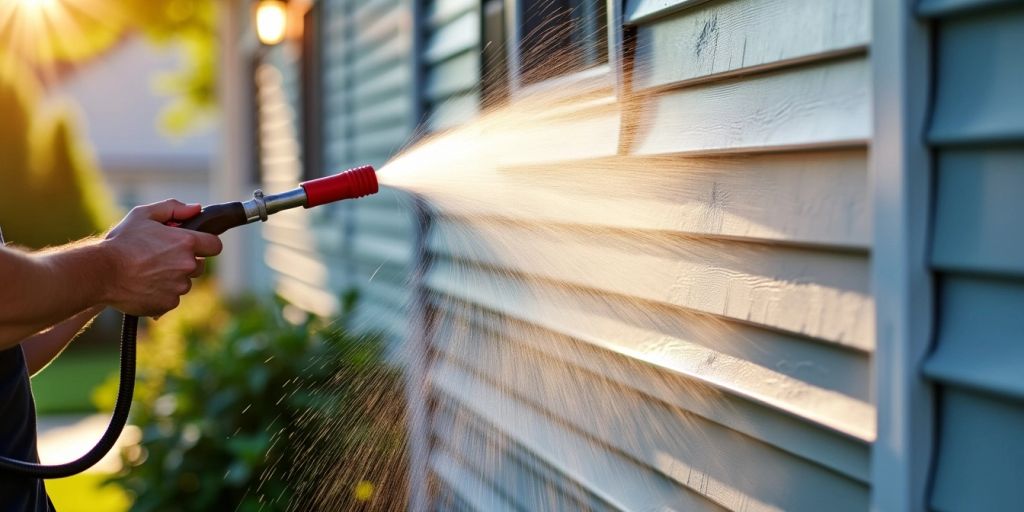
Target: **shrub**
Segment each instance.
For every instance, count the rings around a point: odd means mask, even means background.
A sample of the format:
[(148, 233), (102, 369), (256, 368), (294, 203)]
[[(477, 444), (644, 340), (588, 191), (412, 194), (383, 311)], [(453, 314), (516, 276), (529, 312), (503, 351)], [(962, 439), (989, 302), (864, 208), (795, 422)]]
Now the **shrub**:
[(283, 319), (287, 304), (246, 301), (229, 306), (210, 302), (208, 290), (196, 298), (204, 304), (157, 323), (157, 329), (177, 328), (177, 332), (159, 331), (141, 347), (142, 353), (161, 354), (158, 361), (146, 356), (140, 372), (140, 393), (133, 412), (133, 422), (143, 430), (141, 446), (125, 450), (125, 470), (112, 480), (136, 495), (134, 510), (404, 510), (405, 500), (403, 395), (399, 371), (383, 362), (380, 337), (353, 335), (344, 329), (346, 314), (334, 322), (312, 317), (294, 324)]

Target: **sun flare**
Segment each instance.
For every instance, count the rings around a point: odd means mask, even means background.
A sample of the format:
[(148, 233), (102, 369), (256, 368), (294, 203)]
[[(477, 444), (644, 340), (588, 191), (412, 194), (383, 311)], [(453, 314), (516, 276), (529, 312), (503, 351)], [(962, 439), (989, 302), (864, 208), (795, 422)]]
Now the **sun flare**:
[(54, 8), (59, 5), (59, 0), (18, 0), (18, 2), (23, 8), (31, 10), (45, 10)]
[(124, 17), (119, 11), (115, 2), (100, 0), (0, 0), (0, 46), (6, 53), (40, 70), (44, 75), (55, 72), (59, 64), (71, 62), (88, 57), (107, 47), (123, 33)]

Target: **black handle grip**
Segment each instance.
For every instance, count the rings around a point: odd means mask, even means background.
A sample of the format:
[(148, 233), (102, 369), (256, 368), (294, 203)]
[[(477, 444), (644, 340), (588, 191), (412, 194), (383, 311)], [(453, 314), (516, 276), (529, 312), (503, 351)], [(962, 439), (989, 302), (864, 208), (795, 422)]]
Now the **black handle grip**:
[(232, 202), (207, 206), (196, 216), (182, 223), (179, 227), (186, 229), (219, 235), (232, 228), (247, 224), (248, 220), (244, 208), (240, 202)]

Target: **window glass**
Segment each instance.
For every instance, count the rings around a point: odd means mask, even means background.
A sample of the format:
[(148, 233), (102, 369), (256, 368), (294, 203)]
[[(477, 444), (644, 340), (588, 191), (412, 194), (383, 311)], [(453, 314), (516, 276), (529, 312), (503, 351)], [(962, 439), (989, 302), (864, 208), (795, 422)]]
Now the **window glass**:
[(505, 6), (503, 0), (486, 0), (483, 5), (483, 21), (482, 26), (483, 36), (482, 61), (482, 100), (484, 108), (503, 104), (508, 97), (508, 70), (505, 22)]
[(607, 24), (606, 2), (602, 0), (520, 0), (521, 9), (519, 18), (521, 79), (524, 85), (554, 77), (583, 70), (608, 61), (606, 28)]

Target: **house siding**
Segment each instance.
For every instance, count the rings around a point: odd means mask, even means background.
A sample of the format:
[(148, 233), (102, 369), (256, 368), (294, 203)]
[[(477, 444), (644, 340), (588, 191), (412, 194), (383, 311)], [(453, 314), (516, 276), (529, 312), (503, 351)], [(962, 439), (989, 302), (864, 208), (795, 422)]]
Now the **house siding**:
[[(358, 201), (334, 205), (311, 212), (283, 212), (264, 227), (266, 264), (275, 276), (275, 291), (300, 307), (325, 316), (340, 312), (342, 291), (357, 290), (360, 297), (351, 326), (362, 331), (380, 332), (396, 347), (406, 335), (409, 292), (408, 282), (414, 241), (413, 218), (408, 197), (387, 188), (379, 194)], [(416, 123), (412, 82), (411, 35), (409, 31), (412, 15), (409, 2), (381, 0), (367, 2), (333, 0), (321, 2), (321, 111), (324, 145), (320, 149), (325, 168), (314, 171), (322, 176), (364, 164), (379, 166), (407, 143)], [(261, 110), (279, 113), (272, 119), (261, 117), (261, 140), (264, 184), (271, 190), (292, 188), (300, 181), (302, 160), (299, 152), (299, 61), (293, 49), (281, 46), (268, 51), (262, 70), (273, 82), (261, 86)]]
[[(876, 154), (883, 110), (904, 108), (878, 100), (887, 82), (877, 37), (880, 0), (626, 0), (609, 2), (611, 63), (582, 73), (585, 92), (518, 134), (496, 164), (503, 180), (534, 183), (539, 195), (519, 197), (514, 209), (499, 201), (479, 201), (459, 212), (417, 210), (411, 198), (394, 191), (312, 212), (286, 212), (264, 226), (265, 258), (280, 293), (304, 309), (327, 315), (338, 311), (338, 292), (353, 287), (362, 293), (355, 328), (383, 331), (412, 370), (414, 495), (412, 510), (912, 510), (917, 502), (936, 510), (1010, 509), (1023, 502), (1024, 350), (1020, 340), (1024, 294), (1023, 174), (1024, 76), (1017, 49), (1024, 46), (1024, 6), (1006, 1), (922, 0), (908, 13), (931, 45), (932, 70), (911, 80), (927, 89), (934, 84), (926, 132), (904, 133), (903, 146), (926, 143), (931, 162), (913, 170)], [(421, 135), (460, 127), (481, 115), (481, 2), (465, 0), (322, 0), (324, 174), (366, 163), (381, 165)], [(294, 187), (301, 173), (297, 60), (282, 46), (268, 51), (257, 73), (263, 181), (269, 190)], [(887, 237), (904, 229), (927, 244), (923, 286), (897, 267), (915, 258)], [(936, 443), (907, 456), (907, 424), (935, 433)], [(574, 188), (547, 195), (543, 176), (575, 172)], [(877, 215), (905, 210), (925, 195), (912, 222)], [(922, 191), (885, 190), (894, 176), (904, 185), (926, 185)], [(900, 320), (934, 327), (927, 333), (889, 322)], [(513, 75), (510, 110), (524, 93)], [(910, 382), (925, 391), (917, 395), (900, 386)], [(923, 359), (901, 360), (922, 346)], [(905, 301), (926, 298), (921, 309)]]
[[(479, 211), (435, 219), (427, 242), (433, 264), (426, 281), (439, 330), (431, 337), (432, 473), (442, 483), (453, 471), (472, 475), (477, 485), (444, 484), (446, 491), (468, 502), (483, 495), (497, 496), (518, 510), (866, 510), (869, 497), (869, 449), (874, 436), (874, 411), (870, 394), (875, 308), (869, 286), (870, 236), (867, 155), (871, 127), (868, 2), (700, 2), (659, 13), (647, 2), (627, 3), (623, 15), (637, 42), (627, 101), (636, 106), (624, 120), (609, 80), (606, 103), (596, 91), (575, 112), (530, 129), (515, 145), (543, 149), (514, 155), (499, 169), (503, 174), (528, 176), (548, 169), (579, 173), (580, 190), (566, 193), (585, 203), (587, 173), (622, 173), (623, 201), (641, 201), (652, 215), (594, 216), (568, 206), (551, 213), (524, 200), (519, 211)], [(616, 194), (615, 178), (601, 177), (604, 193)], [(768, 42), (744, 55), (744, 39)]]

